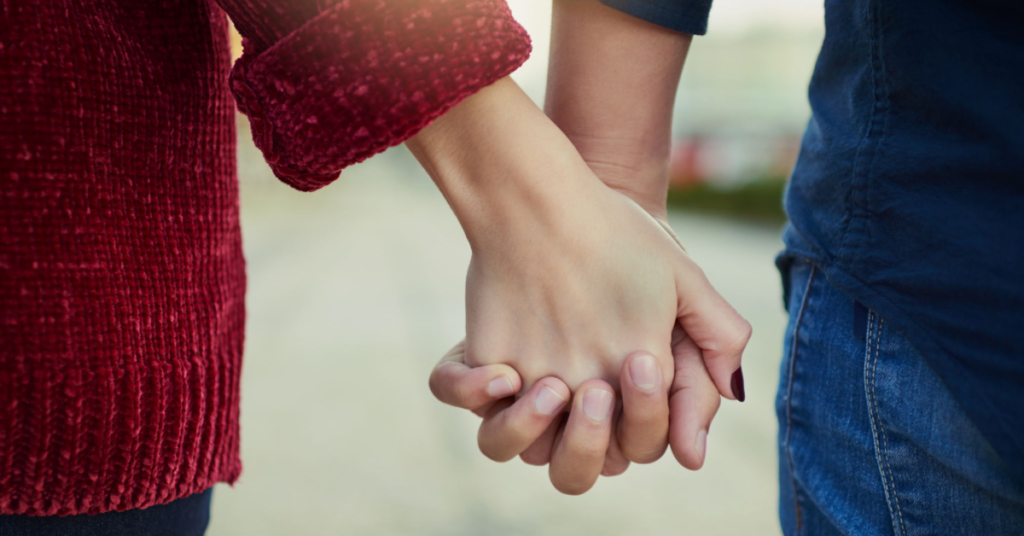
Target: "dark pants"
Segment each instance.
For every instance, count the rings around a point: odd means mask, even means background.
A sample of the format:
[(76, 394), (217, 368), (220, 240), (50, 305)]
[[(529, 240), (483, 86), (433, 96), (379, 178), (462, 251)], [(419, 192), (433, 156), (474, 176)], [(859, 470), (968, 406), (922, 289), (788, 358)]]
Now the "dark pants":
[(203, 536), (209, 523), (212, 487), (205, 491), (161, 505), (121, 512), (110, 512), (96, 515), (54, 516), (37, 517), (20, 515), (0, 516), (0, 536)]

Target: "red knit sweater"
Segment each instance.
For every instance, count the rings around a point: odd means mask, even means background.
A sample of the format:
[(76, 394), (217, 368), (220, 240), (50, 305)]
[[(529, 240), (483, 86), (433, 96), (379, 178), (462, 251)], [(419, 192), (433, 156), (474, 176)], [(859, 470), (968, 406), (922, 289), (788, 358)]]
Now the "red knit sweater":
[[(192, 494), (221, 481), (233, 482), (239, 475), (239, 378), (243, 342), (245, 276), (239, 229), (232, 94), (252, 123), (254, 138), (278, 176), (297, 189), (312, 190), (330, 183), (342, 168), (401, 142), (469, 94), (511, 72), (528, 57), (529, 39), (500, 0), (218, 0), (218, 6), (207, 0), (43, 0), (39, 2), (6, 2), (0, 12), (0, 514), (63, 515), (146, 507)], [(245, 38), (245, 53), (229, 74), (226, 11)]]

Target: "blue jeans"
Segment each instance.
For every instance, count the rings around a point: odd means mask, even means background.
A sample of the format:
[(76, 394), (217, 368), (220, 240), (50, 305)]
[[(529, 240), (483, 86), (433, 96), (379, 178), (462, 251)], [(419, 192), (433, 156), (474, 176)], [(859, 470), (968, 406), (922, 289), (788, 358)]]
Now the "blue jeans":
[(109, 512), (95, 515), (51, 516), (34, 517), (21, 515), (10, 515), (0, 516), (0, 536), (201, 536), (205, 533), (209, 520), (213, 487), (204, 491), (164, 504), (142, 509), (134, 509), (121, 512)]
[(785, 535), (1024, 535), (1024, 485), (1010, 477), (1006, 466), (919, 353), (881, 318), (832, 286), (810, 261), (795, 258), (783, 271), (789, 317), (776, 406), (779, 421), (780, 519)]

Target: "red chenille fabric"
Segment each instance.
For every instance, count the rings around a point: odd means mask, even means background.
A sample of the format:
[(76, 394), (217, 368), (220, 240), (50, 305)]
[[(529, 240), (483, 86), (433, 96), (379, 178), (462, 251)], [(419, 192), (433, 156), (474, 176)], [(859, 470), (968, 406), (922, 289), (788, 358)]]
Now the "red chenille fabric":
[[(530, 41), (501, 0), (219, 0), (43, 0), (39, 2), (8, 2), (0, 14), (0, 514), (63, 515), (119, 511), (165, 503), (239, 477), (239, 384), (244, 333), (245, 276), (239, 228), (233, 103), (250, 117), (255, 141), (280, 179), (301, 190), (315, 190), (336, 178), (342, 168), (400, 143), (467, 96), (513, 71), (529, 56)], [(245, 54), (230, 71), (225, 10), (245, 38)]]

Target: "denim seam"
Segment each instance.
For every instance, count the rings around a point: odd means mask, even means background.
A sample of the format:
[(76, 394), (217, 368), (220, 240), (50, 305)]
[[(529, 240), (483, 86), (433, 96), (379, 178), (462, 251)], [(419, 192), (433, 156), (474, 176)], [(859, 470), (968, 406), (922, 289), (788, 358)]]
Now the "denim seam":
[[(876, 100), (876, 104), (880, 109), (878, 113), (879, 125), (878, 135), (870, 154), (867, 168), (864, 172), (862, 216), (863, 231), (867, 239), (858, 241), (851, 258), (862, 259), (861, 252), (864, 248), (864, 244), (871, 241), (872, 227), (867, 223), (871, 214), (872, 186), (876, 181), (877, 174), (875, 164), (884, 150), (891, 110), (891, 106), (885, 60), (885, 24), (883, 18), (883, 0), (875, 0), (875, 7), (872, 12), (874, 19), (872, 39), (872, 55), (877, 57), (877, 69), (873, 59), (872, 66), (877, 72), (878, 83)], [(883, 324), (885, 319), (880, 319)]]
[(874, 175), (874, 166), (877, 155), (881, 152), (885, 141), (890, 106), (883, 52), (883, 30), (881, 0), (874, 0), (867, 3), (869, 31), (868, 44), (868, 64), (871, 78), (872, 94), (871, 112), (863, 136), (859, 142), (854, 156), (853, 177), (851, 187), (846, 196), (848, 214), (846, 220), (837, 255), (844, 264), (851, 266), (854, 261), (859, 258), (865, 240), (856, 241), (852, 248), (847, 242), (856, 227), (866, 233), (871, 233), (868, 225), (870, 184)]
[(790, 446), (792, 427), (792, 399), (796, 357), (799, 344), (799, 331), (814, 280), (816, 275), (817, 267), (812, 264), (808, 280), (794, 326), (793, 339), (793, 346), (790, 357), (786, 403), (787, 426), (785, 446), (792, 484), (794, 492), (794, 499), (797, 525), (796, 529), (797, 533), (801, 532), (802, 526), (802, 520), (799, 496), (799, 489), (797, 485)]
[[(884, 319), (878, 319), (874, 311), (869, 311), (869, 333), (867, 339), (865, 374), (868, 406), (877, 459), (888, 508), (892, 519), (894, 533), (898, 532), (905, 536), (906, 532), (901, 510), (896, 492), (894, 478), (891, 466), (888, 461), (888, 450), (887, 437), (881, 425), (881, 418), (878, 410), (874, 387), (876, 382), (878, 361), (882, 328), (884, 324)], [(875, 344), (873, 356), (871, 348), (872, 340)], [(878, 440), (881, 435), (881, 444)], [(900, 523), (896, 525), (897, 518)], [(895, 504), (895, 512), (892, 505)]]

